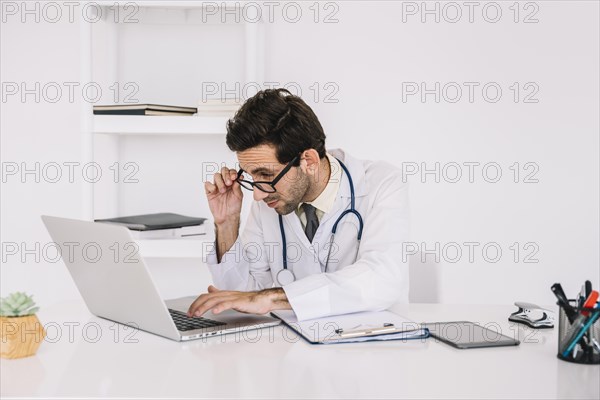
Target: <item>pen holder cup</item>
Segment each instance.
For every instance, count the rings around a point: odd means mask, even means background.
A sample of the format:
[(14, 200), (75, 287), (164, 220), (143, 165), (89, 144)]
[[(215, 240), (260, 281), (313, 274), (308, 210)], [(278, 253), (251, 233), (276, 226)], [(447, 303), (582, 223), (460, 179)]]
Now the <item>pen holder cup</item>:
[[(584, 308), (580, 311), (589, 313), (585, 322), (595, 321), (590, 326), (586, 328), (586, 324), (575, 326), (575, 324), (571, 323), (564, 308), (559, 305), (559, 321), (558, 344), (558, 352), (557, 357), (562, 360), (575, 363), (584, 364), (600, 364), (600, 308)], [(569, 348), (569, 346), (576, 338), (585, 328), (584, 334), (576, 343), (566, 355), (565, 353)], [(575, 314), (577, 311), (575, 300), (569, 300), (571, 309)]]

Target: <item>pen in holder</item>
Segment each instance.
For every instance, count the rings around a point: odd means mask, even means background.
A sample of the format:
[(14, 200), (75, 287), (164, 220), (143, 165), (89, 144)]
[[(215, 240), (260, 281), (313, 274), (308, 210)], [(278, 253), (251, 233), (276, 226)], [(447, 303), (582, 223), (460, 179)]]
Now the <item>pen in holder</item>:
[[(577, 313), (577, 301), (573, 300), (569, 300), (569, 305), (559, 304), (558, 358), (566, 361), (583, 364), (600, 364), (600, 308), (582, 308)], [(567, 314), (571, 314), (571, 319)], [(566, 311), (567, 307), (571, 308)]]

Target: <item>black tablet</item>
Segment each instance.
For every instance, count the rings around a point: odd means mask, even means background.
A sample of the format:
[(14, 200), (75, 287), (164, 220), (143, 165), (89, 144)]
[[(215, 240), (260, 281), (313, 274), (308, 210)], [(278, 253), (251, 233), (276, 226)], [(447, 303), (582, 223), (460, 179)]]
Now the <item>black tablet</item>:
[(513, 346), (521, 344), (518, 340), (502, 334), (501, 329), (498, 325), (494, 324), (494, 326), (489, 328), (467, 321), (455, 321), (453, 322), (435, 322), (422, 324), (422, 326), (428, 328), (431, 336), (445, 343), (460, 349), (477, 348), (505, 346)]

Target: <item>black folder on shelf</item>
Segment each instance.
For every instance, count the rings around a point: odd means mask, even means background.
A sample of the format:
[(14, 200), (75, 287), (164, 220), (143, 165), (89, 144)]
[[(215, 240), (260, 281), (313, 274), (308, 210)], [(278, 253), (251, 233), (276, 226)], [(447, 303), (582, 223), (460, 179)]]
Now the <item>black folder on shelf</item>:
[(128, 104), (124, 105), (97, 105), (93, 107), (93, 113), (96, 115), (192, 115), (197, 112), (197, 108), (193, 107), (186, 107), (165, 105), (147, 104)]
[(95, 222), (112, 223), (127, 226), (130, 230), (143, 231), (180, 228), (199, 225), (203, 224), (206, 218), (195, 217), (191, 217), (173, 213), (156, 213), (152, 214), (138, 215), (106, 219), (96, 219)]

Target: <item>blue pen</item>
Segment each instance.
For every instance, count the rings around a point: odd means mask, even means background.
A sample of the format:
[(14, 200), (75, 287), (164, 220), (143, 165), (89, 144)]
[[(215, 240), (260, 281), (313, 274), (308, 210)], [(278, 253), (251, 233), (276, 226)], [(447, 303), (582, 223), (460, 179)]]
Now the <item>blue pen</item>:
[(590, 327), (600, 316), (600, 312), (597, 312), (591, 317), (589, 319), (581, 329), (574, 339), (573, 339), (571, 343), (567, 348), (562, 354), (565, 359), (585, 333)]

